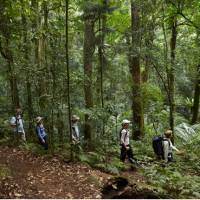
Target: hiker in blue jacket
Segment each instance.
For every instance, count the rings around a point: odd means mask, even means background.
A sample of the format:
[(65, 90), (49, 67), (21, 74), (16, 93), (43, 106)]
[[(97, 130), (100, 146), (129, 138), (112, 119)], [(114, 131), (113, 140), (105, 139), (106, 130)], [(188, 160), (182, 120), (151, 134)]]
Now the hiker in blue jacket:
[(47, 134), (46, 134), (42, 119), (43, 119), (42, 117), (38, 116), (36, 119), (37, 126), (36, 127), (36, 132), (40, 143), (44, 148), (46, 151), (48, 148)]

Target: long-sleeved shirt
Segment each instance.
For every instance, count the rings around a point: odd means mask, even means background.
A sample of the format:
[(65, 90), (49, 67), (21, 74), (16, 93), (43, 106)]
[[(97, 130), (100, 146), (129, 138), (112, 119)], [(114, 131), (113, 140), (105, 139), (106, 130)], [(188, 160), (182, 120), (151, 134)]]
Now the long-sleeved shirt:
[(23, 125), (23, 121), (21, 115), (16, 115), (18, 116), (13, 116), (10, 121), (10, 124), (15, 127), (13, 128), (14, 132), (22, 133), (26, 134), (25, 133)]
[(73, 129), (72, 134), (72, 139), (76, 141), (80, 140), (80, 135), (79, 128), (77, 123), (73, 123), (72, 126), (72, 131)]
[(174, 146), (169, 138), (164, 138), (163, 143), (164, 158), (164, 159), (167, 163), (168, 159), (168, 155), (171, 153), (172, 153), (173, 150), (178, 151), (178, 149)]
[(45, 131), (44, 127), (41, 123), (41, 125), (39, 125), (36, 127), (38, 136), (42, 141), (46, 135), (47, 135)]
[(126, 146), (129, 145), (129, 134), (130, 136), (129, 130), (125, 129), (122, 129), (121, 133), (121, 137), (120, 140), (121, 144)]

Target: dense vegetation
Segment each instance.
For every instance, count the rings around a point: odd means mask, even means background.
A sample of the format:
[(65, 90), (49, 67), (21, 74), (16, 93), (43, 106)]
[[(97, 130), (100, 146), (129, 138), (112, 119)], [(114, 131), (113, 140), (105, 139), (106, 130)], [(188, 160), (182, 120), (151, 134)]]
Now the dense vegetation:
[[(22, 147), (35, 152), (41, 151), (35, 140), (34, 121), (36, 116), (43, 116), (48, 130), (51, 154), (59, 154), (68, 159), (71, 151), (75, 156), (78, 149), (71, 144), (71, 114), (77, 114), (81, 119), (80, 123), (82, 138), (78, 159), (91, 165), (109, 172), (118, 174), (120, 170), (125, 170), (127, 166), (119, 162), (119, 131), (122, 119), (131, 119), (132, 123), (133, 148), (137, 158), (144, 163), (143, 174), (148, 177), (149, 184), (159, 188), (160, 192), (169, 193), (174, 197), (200, 197), (199, 188), (200, 183), (199, 174), (199, 136), (200, 132), (198, 115), (199, 109), (200, 56), (199, 58), (200, 42), (199, 36), (200, 30), (200, 2), (196, 0), (77, 0), (69, 1), (51, 0), (0, 0), (0, 111), (1, 115), (0, 120), (1, 143), (10, 143), (11, 133), (9, 122), (15, 108), (20, 106), (24, 112), (25, 127), (27, 135), (27, 143)], [(161, 134), (167, 128), (174, 130), (175, 144), (181, 149), (186, 149), (184, 156), (177, 158), (177, 162), (166, 167), (159, 163), (152, 162), (153, 154), (151, 143), (152, 135)]]

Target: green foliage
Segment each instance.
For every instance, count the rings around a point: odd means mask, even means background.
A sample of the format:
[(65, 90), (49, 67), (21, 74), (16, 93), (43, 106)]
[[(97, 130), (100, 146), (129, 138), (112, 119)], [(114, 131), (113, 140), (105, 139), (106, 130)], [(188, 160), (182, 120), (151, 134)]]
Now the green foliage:
[(144, 83), (142, 86), (142, 92), (143, 102), (144, 108), (146, 112), (152, 112), (152, 110), (156, 110), (153, 112), (156, 112), (162, 108), (163, 102), (163, 95), (160, 88), (156, 85), (149, 83)]
[(192, 198), (190, 197), (198, 198), (200, 182), (200, 180), (199, 176), (193, 175), (192, 176), (187, 174), (186, 175), (184, 171), (179, 171), (178, 166), (174, 165), (164, 167), (164, 168), (158, 165), (153, 165), (153, 166), (149, 168), (145, 168), (144, 173), (144, 174), (147, 178), (148, 182), (157, 188), (164, 193), (172, 195), (175, 198)]
[(47, 153), (46, 149), (45, 151), (44, 149), (41, 145), (33, 143), (32, 143), (28, 142), (30, 143), (24, 143), (19, 146), (21, 149), (28, 151), (36, 155), (46, 155)]

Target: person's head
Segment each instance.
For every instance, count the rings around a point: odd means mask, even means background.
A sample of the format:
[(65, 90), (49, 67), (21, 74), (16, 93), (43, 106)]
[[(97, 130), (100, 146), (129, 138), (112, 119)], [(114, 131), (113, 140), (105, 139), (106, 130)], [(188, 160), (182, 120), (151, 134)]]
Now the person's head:
[(130, 121), (126, 119), (125, 118), (122, 122), (122, 127), (126, 129), (129, 127)]
[(168, 129), (169, 130), (166, 130), (164, 134), (166, 138), (171, 138), (172, 136), (172, 130)]
[(21, 115), (22, 113), (22, 112), (21, 108), (17, 108), (15, 109), (16, 115)]
[(43, 124), (42, 123), (43, 118), (39, 116), (36, 118), (36, 122), (39, 126), (39, 124)]
[(76, 115), (72, 115), (71, 121), (73, 122), (71, 123), (75, 123), (79, 121), (81, 119)]

